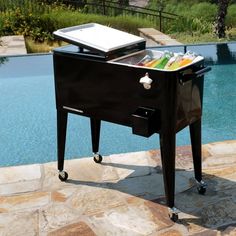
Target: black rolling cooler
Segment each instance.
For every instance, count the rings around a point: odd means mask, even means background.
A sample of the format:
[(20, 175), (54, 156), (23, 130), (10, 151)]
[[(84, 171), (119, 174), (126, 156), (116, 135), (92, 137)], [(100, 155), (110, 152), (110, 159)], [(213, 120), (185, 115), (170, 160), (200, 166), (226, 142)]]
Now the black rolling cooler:
[(133, 134), (148, 137), (155, 133), (159, 133), (161, 154), (166, 200), (172, 219), (176, 220), (178, 216), (174, 203), (175, 181), (175, 163), (176, 133), (189, 125), (190, 131), (195, 178), (198, 184), (199, 193), (205, 193), (205, 185), (202, 180), (201, 157), (201, 127), (202, 105), (204, 74), (210, 69), (204, 66), (204, 58), (199, 56), (197, 60), (189, 65), (173, 71), (161, 70), (134, 65), (139, 59), (148, 54), (153, 56), (161, 52), (145, 49), (145, 40), (139, 37), (107, 27), (92, 23), (58, 30), (54, 33), (56, 37), (73, 44), (53, 50), (53, 56), (54, 66), (57, 119), (58, 161), (59, 178), (63, 181), (67, 180), (68, 174), (63, 170), (67, 121), (68, 113), (90, 117), (92, 141), (92, 150), (94, 154), (94, 161), (98, 163), (102, 162), (102, 156), (98, 154), (100, 128), (101, 120), (131, 127)]

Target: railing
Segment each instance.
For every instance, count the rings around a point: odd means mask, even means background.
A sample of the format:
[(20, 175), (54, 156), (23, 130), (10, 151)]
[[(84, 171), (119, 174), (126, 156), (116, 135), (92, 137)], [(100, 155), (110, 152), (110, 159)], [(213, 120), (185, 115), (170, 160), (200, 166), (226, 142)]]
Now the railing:
[[(67, 5), (71, 5), (76, 9), (81, 11), (85, 13), (90, 13), (101, 14), (107, 16), (130, 15), (135, 16), (142, 19), (146, 19), (154, 23), (160, 31), (164, 32), (165, 28), (165, 23), (171, 21), (176, 20), (179, 16), (175, 14), (166, 12), (159, 9), (156, 10), (147, 8), (140, 7), (129, 5), (128, 6), (120, 4), (111, 0), (93, 0), (95, 1), (87, 0), (58, 0), (58, 2), (61, 2)], [(0, 0), (0, 12), (4, 12), (16, 6), (20, 7), (22, 11), (27, 11), (31, 10), (33, 12), (41, 13), (46, 12), (50, 12), (51, 8), (51, 4), (57, 2), (54, 0)], [(43, 2), (47, 4), (42, 5)]]
[(176, 20), (177, 17), (180, 17), (176, 14), (170, 13), (163, 11), (159, 9), (155, 10), (154, 9), (146, 8), (130, 5), (126, 6), (110, 0), (98, 0), (93, 2), (84, 0), (63, 0), (63, 3), (67, 5), (72, 5), (74, 8), (82, 10), (83, 12), (90, 13), (101, 14), (106, 16), (129, 15), (136, 16), (139, 18), (144, 18), (149, 20), (155, 24), (157, 28), (159, 28), (160, 31), (164, 32), (164, 22), (167, 21)]

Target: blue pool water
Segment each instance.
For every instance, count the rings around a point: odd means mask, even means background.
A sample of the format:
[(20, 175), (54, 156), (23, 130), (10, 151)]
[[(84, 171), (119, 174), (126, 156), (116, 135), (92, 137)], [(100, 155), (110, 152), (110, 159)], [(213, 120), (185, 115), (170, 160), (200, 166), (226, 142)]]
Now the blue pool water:
[[(56, 113), (54, 92), (52, 54), (46, 55), (10, 57), (0, 60), (0, 166), (6, 166), (56, 161)], [(236, 139), (236, 43), (232, 44), (226, 44), (227, 47), (221, 45), (221, 49), (215, 45), (188, 46), (188, 49), (202, 54), (207, 60), (207, 64), (211, 64), (212, 70), (205, 77), (202, 137), (204, 143), (232, 139)], [(105, 122), (102, 121), (100, 147), (100, 152), (102, 155), (154, 149), (159, 148), (159, 139), (158, 135), (154, 135), (148, 139), (133, 135), (130, 128)], [(80, 157), (91, 156), (91, 143), (89, 119), (81, 116), (69, 115), (66, 149), (66, 158), (68, 159)], [(177, 134), (177, 145), (185, 145), (190, 144), (189, 133), (187, 128)], [(183, 47), (172, 47), (168, 50), (177, 51), (182, 51), (187, 49)]]

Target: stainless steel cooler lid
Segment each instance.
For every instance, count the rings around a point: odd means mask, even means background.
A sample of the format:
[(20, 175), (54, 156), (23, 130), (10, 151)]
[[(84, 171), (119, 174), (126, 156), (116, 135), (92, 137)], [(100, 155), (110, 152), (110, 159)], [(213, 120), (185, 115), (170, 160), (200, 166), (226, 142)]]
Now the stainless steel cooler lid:
[(53, 33), (56, 37), (62, 40), (78, 46), (82, 48), (94, 51), (102, 52), (105, 54), (113, 52), (122, 49), (124, 49), (130, 46), (135, 45), (141, 44), (145, 46), (145, 39), (116, 29), (95, 23), (86, 24), (60, 29)]

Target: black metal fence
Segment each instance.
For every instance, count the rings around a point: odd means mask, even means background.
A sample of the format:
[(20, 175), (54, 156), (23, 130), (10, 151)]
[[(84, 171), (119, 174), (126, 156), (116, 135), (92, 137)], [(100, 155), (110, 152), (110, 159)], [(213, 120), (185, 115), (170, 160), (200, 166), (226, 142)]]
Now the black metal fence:
[(80, 12), (89, 13), (99, 14), (107, 16), (129, 15), (134, 16), (141, 19), (145, 19), (150, 21), (154, 23), (159, 30), (163, 32), (167, 24), (171, 21), (176, 20), (179, 16), (175, 14), (166, 12), (160, 9), (152, 9), (123, 4), (121, 3), (126, 1), (102, 0), (0, 0), (0, 12), (4, 12), (14, 7), (20, 7), (22, 11), (27, 11), (36, 12), (40, 14), (44, 12), (49, 12), (52, 8), (52, 4), (62, 3), (68, 6), (72, 6), (75, 10), (79, 10)]
[(159, 30), (163, 32), (165, 28), (165, 23), (175, 20), (179, 16), (175, 14), (166, 12), (160, 9), (154, 9), (146, 8), (135, 6), (122, 4), (116, 1), (106, 0), (98, 0), (94, 1), (82, 0), (63, 0), (64, 4), (73, 6), (74, 8), (79, 9), (86, 13), (90, 13), (101, 14), (107, 16), (130, 15), (135, 16), (142, 19), (146, 19), (154, 23)]

